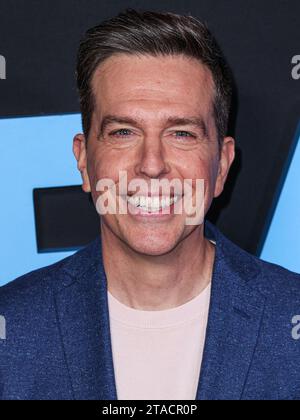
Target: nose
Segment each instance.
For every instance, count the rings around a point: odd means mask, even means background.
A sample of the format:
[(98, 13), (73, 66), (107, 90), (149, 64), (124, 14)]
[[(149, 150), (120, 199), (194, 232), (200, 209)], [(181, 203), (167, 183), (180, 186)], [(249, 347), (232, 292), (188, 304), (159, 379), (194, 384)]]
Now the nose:
[(143, 175), (150, 178), (159, 178), (163, 175), (167, 174), (170, 170), (169, 166), (166, 160), (166, 154), (163, 146), (159, 140), (149, 138), (144, 141), (143, 145), (140, 150), (139, 159), (138, 163), (135, 168), (136, 175), (140, 176)]

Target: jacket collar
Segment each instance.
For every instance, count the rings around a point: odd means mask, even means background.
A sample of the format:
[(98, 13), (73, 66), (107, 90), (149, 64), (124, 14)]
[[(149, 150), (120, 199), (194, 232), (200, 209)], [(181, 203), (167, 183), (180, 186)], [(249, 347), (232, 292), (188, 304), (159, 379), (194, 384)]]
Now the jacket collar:
[[(241, 399), (247, 375), (257, 340), (265, 303), (265, 299), (252, 284), (259, 275), (258, 265), (253, 262), (253, 258), (227, 240), (214, 226), (206, 221), (205, 235), (216, 242), (216, 253), (212, 283), (212, 292), (205, 348), (196, 399), (200, 400), (223, 399)], [(90, 245), (68, 259), (61, 272), (61, 282), (63, 286), (56, 294), (56, 305), (62, 340), (75, 399), (102, 400), (116, 400), (117, 396), (112, 353), (107, 292), (107, 281), (102, 261), (101, 241), (99, 237)]]
[(56, 293), (56, 305), (64, 351), (71, 380), (74, 399), (79, 400), (116, 400), (117, 396), (113, 364), (107, 294), (107, 283), (102, 260), (100, 239), (99, 238), (90, 245), (70, 258), (62, 273), (63, 288)]
[(254, 257), (243, 251), (228, 240), (210, 223), (206, 223), (206, 236), (212, 238), (216, 241), (216, 253), (213, 274), (211, 300), (203, 359), (196, 399), (201, 400), (237, 400), (241, 399), (257, 342), (265, 305), (265, 298), (259, 291), (256, 283), (260, 276), (260, 269)]

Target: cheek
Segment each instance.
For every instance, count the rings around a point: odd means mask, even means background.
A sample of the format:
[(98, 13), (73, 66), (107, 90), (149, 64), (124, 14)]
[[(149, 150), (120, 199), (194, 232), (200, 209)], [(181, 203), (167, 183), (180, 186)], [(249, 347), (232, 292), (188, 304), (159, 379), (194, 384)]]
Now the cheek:
[[(124, 163), (124, 153), (122, 158), (119, 153), (114, 157), (114, 153), (106, 153), (99, 149), (96, 152), (92, 153), (89, 158), (88, 171), (91, 185), (92, 193), (94, 201), (102, 194), (96, 190), (97, 185), (100, 180), (107, 179), (111, 181), (115, 184), (117, 189), (116, 191), (118, 194), (118, 187), (120, 180), (121, 175), (120, 171), (126, 171), (127, 179), (130, 179), (128, 168), (126, 166), (126, 160)], [(127, 164), (128, 167), (128, 161)]]
[[(215, 187), (217, 177), (218, 169), (218, 160), (212, 157), (205, 157), (205, 158), (201, 156), (197, 159), (190, 162), (189, 169), (184, 172), (184, 178), (187, 178), (195, 180), (197, 179), (204, 180), (204, 209), (205, 215), (212, 204), (211, 203), (214, 197)], [(193, 182), (195, 198), (197, 193), (196, 182)], [(193, 203), (196, 205), (196, 202)]]
[(194, 179), (192, 180), (200, 179), (205, 181), (205, 189), (210, 189), (215, 184), (218, 171), (218, 165), (215, 158), (207, 157), (199, 157), (196, 159), (190, 160), (188, 165), (186, 165), (182, 174), (185, 179)]
[(93, 181), (93, 186), (95, 186), (97, 182), (101, 179), (105, 178), (114, 179), (114, 173), (116, 166), (111, 160), (111, 158), (108, 158), (104, 152), (103, 154), (99, 147), (97, 150), (91, 150), (88, 159), (88, 171), (90, 179)]

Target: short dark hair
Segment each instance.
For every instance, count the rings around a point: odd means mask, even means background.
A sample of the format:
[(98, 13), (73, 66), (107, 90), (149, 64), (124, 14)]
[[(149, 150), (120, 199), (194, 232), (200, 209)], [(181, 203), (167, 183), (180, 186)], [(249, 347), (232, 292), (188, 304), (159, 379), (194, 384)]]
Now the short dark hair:
[(105, 21), (87, 31), (79, 46), (77, 61), (77, 84), (79, 95), (83, 130), (87, 139), (90, 131), (91, 119), (95, 103), (95, 99), (92, 91), (91, 82), (94, 73), (98, 66), (111, 56), (121, 53), (132, 55), (147, 55), (156, 56), (183, 55), (197, 59), (209, 68), (212, 74), (215, 86), (214, 109), (214, 115), (220, 144), (227, 133), (232, 94), (232, 77), (230, 69), (220, 48), (206, 25), (191, 15), (180, 15), (168, 12), (164, 13), (151, 11), (145, 11), (141, 12), (133, 9), (128, 9), (113, 18)]

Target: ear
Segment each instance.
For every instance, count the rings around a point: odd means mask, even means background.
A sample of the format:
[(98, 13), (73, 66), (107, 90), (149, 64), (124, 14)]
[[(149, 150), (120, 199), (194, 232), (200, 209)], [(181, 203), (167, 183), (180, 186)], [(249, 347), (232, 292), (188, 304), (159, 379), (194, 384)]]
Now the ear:
[(222, 145), (220, 157), (218, 174), (215, 187), (214, 198), (218, 197), (222, 192), (231, 166), (234, 160), (235, 156), (235, 140), (231, 137), (225, 137)]
[(78, 134), (74, 137), (73, 142), (73, 153), (77, 161), (77, 167), (81, 174), (82, 180), (83, 181), (82, 186), (83, 191), (87, 193), (91, 192), (91, 190), (89, 178), (87, 170), (87, 155), (86, 140), (84, 135), (82, 134)]

